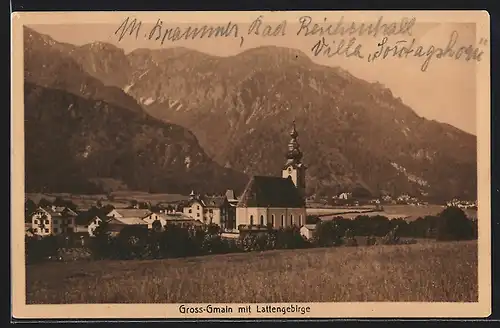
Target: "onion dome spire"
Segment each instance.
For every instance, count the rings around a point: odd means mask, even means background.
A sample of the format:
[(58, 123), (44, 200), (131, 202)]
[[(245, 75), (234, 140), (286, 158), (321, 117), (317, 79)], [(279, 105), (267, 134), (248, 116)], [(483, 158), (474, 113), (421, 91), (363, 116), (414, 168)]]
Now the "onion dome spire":
[(288, 145), (288, 149), (286, 153), (286, 158), (287, 160), (286, 165), (293, 164), (299, 164), (301, 161), (303, 155), (300, 149), (300, 146), (297, 140), (298, 136), (298, 133), (296, 129), (295, 120), (293, 120), (292, 124), (292, 128), (290, 132), (291, 139)]

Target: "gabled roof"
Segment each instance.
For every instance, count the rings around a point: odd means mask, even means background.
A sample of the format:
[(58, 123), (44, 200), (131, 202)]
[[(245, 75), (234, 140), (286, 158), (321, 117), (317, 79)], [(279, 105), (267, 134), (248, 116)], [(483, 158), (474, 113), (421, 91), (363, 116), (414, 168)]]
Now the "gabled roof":
[[(186, 215), (182, 213), (152, 213), (150, 214), (155, 214), (155, 216), (163, 219), (167, 221), (172, 220), (184, 220), (184, 221), (188, 220), (192, 220), (194, 219), (190, 216)], [(151, 221), (150, 216), (147, 217), (142, 220), (148, 221), (146, 222)]]
[(237, 207), (269, 207), (292, 208), (300, 208), (305, 207), (305, 201), (301, 196), (299, 191), (295, 186), (291, 178), (287, 178), (267, 176), (254, 176), (249, 181), (238, 203)]
[(202, 196), (191, 200), (188, 204), (188, 206), (190, 206), (194, 203), (196, 202), (201, 204), (201, 206), (209, 208), (219, 208), (223, 206), (226, 200), (226, 196)]
[(306, 224), (302, 226), (309, 230), (316, 230), (316, 225), (314, 224)]
[(224, 196), (204, 196), (202, 199), (202, 200), (207, 208), (208, 207), (219, 208), (223, 206), (226, 200), (226, 197)]
[(48, 214), (52, 217), (76, 217), (78, 214), (69, 208), (65, 207), (47, 206), (49, 207), (40, 207), (36, 210), (33, 213), (37, 212), (41, 210), (47, 213)]
[(123, 217), (125, 218), (112, 218), (107, 221), (109, 223), (107, 224), (124, 225), (147, 225), (147, 222), (141, 219), (132, 217), (126, 217), (128, 218)]
[(106, 216), (101, 209), (99, 209), (96, 207), (91, 207), (89, 210), (85, 211), (81, 211), (78, 215), (76, 219), (76, 224), (79, 225), (87, 225), (96, 218), (105, 219)]
[(100, 214), (90, 214), (88, 215), (82, 216), (78, 216), (75, 221), (77, 225), (87, 225), (96, 219), (106, 220), (107, 219), (104, 215)]
[(143, 225), (147, 224), (147, 222), (141, 219), (134, 217), (125, 217), (121, 218), (117, 218), (118, 221), (122, 222), (127, 225)]
[(114, 211), (115, 211), (124, 218), (137, 218), (141, 219), (151, 214), (151, 211), (146, 209), (115, 209), (111, 211), (108, 214)]

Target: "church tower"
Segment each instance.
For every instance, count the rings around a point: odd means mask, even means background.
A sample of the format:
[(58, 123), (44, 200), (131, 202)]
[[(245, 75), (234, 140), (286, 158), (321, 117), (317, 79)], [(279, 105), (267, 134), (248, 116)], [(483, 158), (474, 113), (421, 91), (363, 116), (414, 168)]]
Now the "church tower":
[(295, 125), (295, 121), (293, 121), (292, 128), (290, 132), (291, 139), (288, 145), (288, 149), (286, 153), (286, 162), (284, 165), (282, 173), (282, 177), (285, 178), (291, 177), (291, 178), (295, 185), (299, 190), (302, 196), (305, 197), (305, 185), (306, 187), (305, 179), (306, 171), (307, 167), (301, 162), (303, 154), (300, 149), (299, 144), (297, 140), (298, 134)]

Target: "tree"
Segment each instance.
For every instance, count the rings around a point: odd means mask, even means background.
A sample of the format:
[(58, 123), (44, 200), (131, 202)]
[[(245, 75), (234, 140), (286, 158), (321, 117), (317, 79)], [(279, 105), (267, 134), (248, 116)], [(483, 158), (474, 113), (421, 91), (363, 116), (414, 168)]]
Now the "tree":
[(34, 263), (43, 261), (58, 254), (59, 247), (57, 241), (57, 239), (53, 236), (39, 237), (41, 236), (36, 236), (32, 237), (25, 237), (25, 247), (26, 261), (29, 263)]
[(137, 200), (131, 200), (128, 208), (138, 208), (138, 204)]
[(337, 220), (333, 220), (329, 221), (319, 222), (316, 225), (316, 230), (313, 241), (315, 244), (321, 247), (336, 246), (342, 243), (341, 239), (344, 232), (340, 222), (337, 222)]
[(307, 216), (306, 217), (306, 224), (316, 224), (322, 220), (317, 216), (315, 215), (309, 215)]
[(162, 230), (162, 228), (163, 228), (160, 220), (155, 220), (152, 224), (152, 230), (158, 232)]
[(346, 246), (358, 246), (357, 240), (354, 235), (353, 231), (351, 229), (347, 229), (343, 238), (343, 244)]
[(141, 226), (125, 226), (118, 235), (117, 240), (118, 245), (119, 249), (119, 255), (121, 259), (141, 259), (147, 257), (148, 230)]
[(48, 200), (44, 198), (41, 198), (38, 204), (39, 207), (45, 207), (52, 206), (52, 203)]
[(94, 231), (94, 237), (91, 238), (90, 243), (90, 249), (93, 259), (105, 259), (112, 258), (115, 252), (113, 248), (114, 244), (109, 232), (109, 226), (107, 221), (103, 220), (96, 228)]
[(36, 210), (37, 206), (35, 202), (33, 200), (29, 199), (27, 199), (25, 203), (25, 214), (28, 215), (32, 213)]
[(441, 212), (438, 216), (437, 236), (437, 240), (464, 240), (473, 239), (475, 234), (474, 223), (467, 216), (463, 210), (457, 207), (448, 207)]
[(61, 207), (65, 207), (66, 205), (66, 201), (62, 198), (59, 196), (57, 197), (56, 197), (52, 204), (55, 206)]

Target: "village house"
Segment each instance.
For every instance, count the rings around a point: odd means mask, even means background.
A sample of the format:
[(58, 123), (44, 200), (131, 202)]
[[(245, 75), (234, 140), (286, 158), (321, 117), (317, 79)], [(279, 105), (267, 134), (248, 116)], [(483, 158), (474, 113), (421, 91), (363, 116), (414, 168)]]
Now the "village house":
[(130, 217), (126, 218), (116, 218), (110, 217), (112, 218), (108, 218), (106, 222), (107, 226), (106, 230), (111, 236), (118, 235), (125, 227), (130, 226), (138, 227), (140, 228), (147, 229), (148, 225), (144, 220), (137, 218)]
[(316, 224), (304, 224), (300, 229), (300, 233), (305, 239), (310, 240), (313, 238), (314, 238), (316, 230)]
[(34, 235), (46, 236), (51, 235), (57, 235), (65, 233), (73, 233), (76, 226), (75, 220), (78, 214), (66, 207), (48, 206), (46, 207), (38, 207), (31, 215), (31, 228)]
[(199, 220), (205, 224), (215, 224), (220, 226), (222, 230), (229, 230), (235, 228), (235, 217), (229, 216), (232, 213), (230, 204), (226, 196), (201, 196), (197, 195), (192, 191), (188, 202), (183, 209), (183, 213), (195, 220)]
[(198, 226), (202, 225), (202, 222), (191, 217), (183, 213), (151, 213), (143, 219), (147, 224), (149, 229), (156, 229), (154, 230), (164, 229), (167, 224), (177, 225), (185, 227), (190, 226)]
[(291, 139), (288, 145), (288, 150), (286, 154), (286, 162), (283, 168), (281, 177), (267, 176), (253, 176), (248, 183), (239, 200), (236, 210), (236, 221), (239, 232), (246, 229), (252, 230), (256, 227), (261, 227), (284, 228), (294, 226), (300, 227), (305, 224), (306, 214), (305, 189), (305, 177), (306, 167), (301, 161), (303, 155), (301, 151), (297, 140), (298, 134), (295, 128), (295, 121), (290, 133)]
[(393, 201), (393, 200), (391, 196), (389, 195), (384, 195), (381, 197), (383, 202), (388, 203), (394, 202)]
[(147, 209), (137, 209), (133, 208), (135, 209), (114, 209), (110, 211), (106, 214), (106, 217), (119, 219), (125, 222), (127, 221), (131, 221), (131, 222), (135, 219), (142, 219), (147, 216), (151, 213), (151, 211)]
[(95, 206), (91, 206), (89, 207), (79, 208), (78, 212), (78, 216), (77, 216), (75, 221), (76, 223), (74, 231), (75, 233), (84, 235), (93, 236), (96, 229), (105, 218), (102, 213), (102, 209)]
[(336, 196), (336, 199), (345, 200), (351, 199), (352, 197), (352, 193), (350, 192), (344, 192), (340, 193), (340, 194)]
[(143, 219), (149, 215), (152, 211), (144, 209), (133, 209), (114, 209), (107, 213), (106, 216), (107, 229), (110, 233), (112, 235), (118, 234), (124, 227), (129, 226), (134, 226), (147, 228), (148, 223)]

